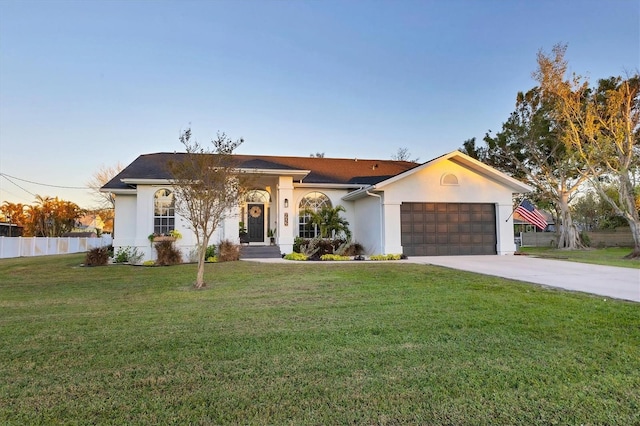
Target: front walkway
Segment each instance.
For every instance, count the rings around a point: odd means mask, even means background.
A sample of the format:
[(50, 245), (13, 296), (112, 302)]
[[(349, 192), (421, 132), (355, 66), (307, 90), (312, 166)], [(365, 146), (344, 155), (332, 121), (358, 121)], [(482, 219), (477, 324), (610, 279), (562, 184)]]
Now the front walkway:
[[(640, 302), (640, 269), (596, 265), (558, 260), (542, 259), (529, 256), (504, 255), (506, 256), (491, 255), (493, 256), (449, 256), (411, 257), (407, 260), (397, 262), (435, 265), (482, 274), (501, 277), (574, 291), (579, 291), (614, 298)], [(275, 263), (316, 264), (316, 262), (296, 262), (279, 259), (249, 259), (255, 261)], [(352, 264), (356, 262), (334, 262)]]

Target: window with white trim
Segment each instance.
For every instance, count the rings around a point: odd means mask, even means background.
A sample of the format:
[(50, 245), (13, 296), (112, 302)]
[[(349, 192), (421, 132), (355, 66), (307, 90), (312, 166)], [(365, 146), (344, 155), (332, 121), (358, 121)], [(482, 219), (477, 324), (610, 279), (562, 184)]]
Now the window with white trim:
[(175, 229), (175, 204), (174, 193), (166, 189), (160, 189), (154, 193), (154, 233), (158, 235), (166, 235)]
[(302, 199), (299, 205), (299, 236), (303, 238), (314, 238), (320, 235), (320, 230), (318, 227), (311, 224), (311, 216), (310, 211), (317, 212), (326, 207), (332, 207), (331, 201), (325, 194), (316, 191), (308, 194)]

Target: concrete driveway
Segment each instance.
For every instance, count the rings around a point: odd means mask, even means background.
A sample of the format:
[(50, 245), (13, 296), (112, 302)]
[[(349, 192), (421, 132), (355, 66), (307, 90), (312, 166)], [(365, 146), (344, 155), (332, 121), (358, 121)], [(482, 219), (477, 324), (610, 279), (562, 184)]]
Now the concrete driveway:
[(528, 282), (575, 291), (584, 292), (614, 298), (640, 302), (640, 269), (595, 265), (567, 261), (544, 259), (527, 256), (518, 256), (512, 255), (494, 256), (448, 256), (426, 257), (410, 257), (409, 261), (414, 263), (438, 265), (456, 269)]

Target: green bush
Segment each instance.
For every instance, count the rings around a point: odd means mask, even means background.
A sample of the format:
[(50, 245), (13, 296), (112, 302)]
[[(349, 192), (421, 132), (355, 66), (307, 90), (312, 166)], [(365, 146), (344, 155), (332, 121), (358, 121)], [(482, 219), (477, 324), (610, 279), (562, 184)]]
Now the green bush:
[(127, 247), (119, 247), (114, 257), (114, 263), (130, 263), (135, 264), (139, 263), (144, 255), (138, 251), (136, 247), (125, 246)]
[(323, 261), (346, 261), (351, 260), (351, 257), (334, 254), (325, 254), (319, 258)]
[(309, 258), (307, 256), (301, 253), (293, 252), (284, 256), (284, 259), (288, 260), (301, 261), (305, 261)]
[(107, 265), (109, 258), (109, 251), (107, 247), (99, 247), (89, 250), (86, 255), (85, 262), (85, 266), (102, 266)]
[(312, 239), (308, 239), (297, 237), (294, 241), (293, 251), (296, 252), (305, 254), (310, 258), (319, 259), (322, 255), (329, 254), (342, 254), (337, 252), (344, 246), (345, 248), (347, 241), (341, 238), (331, 239), (321, 238), (317, 237)]
[(294, 242), (293, 248), (293, 252), (300, 253), (301, 251), (301, 245), (306, 243), (304, 238), (297, 236), (299, 237), (295, 237)]
[(157, 253), (157, 259), (156, 264), (164, 266), (172, 265), (182, 263), (182, 257), (181, 252), (174, 246), (173, 241), (162, 240), (155, 243), (155, 249)]
[(403, 257), (402, 256), (401, 254), (390, 254), (386, 255), (374, 255), (370, 256), (370, 260), (380, 261), (395, 260), (399, 260)]
[(211, 256), (206, 258), (206, 262), (211, 263), (216, 263), (217, 261), (217, 257), (215, 256)]
[(216, 245), (208, 245), (205, 252), (205, 259), (209, 260), (208, 259), (215, 256), (216, 254)]

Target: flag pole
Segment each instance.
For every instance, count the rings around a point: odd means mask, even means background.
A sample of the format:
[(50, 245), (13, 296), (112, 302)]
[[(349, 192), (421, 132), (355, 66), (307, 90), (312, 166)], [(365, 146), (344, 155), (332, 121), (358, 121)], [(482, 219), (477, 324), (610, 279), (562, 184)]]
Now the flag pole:
[(521, 205), (525, 198), (525, 197), (524, 193), (521, 198), (519, 203), (518, 204), (512, 211), (510, 215), (509, 215), (505, 221), (506, 223), (511, 218), (519, 206)]

